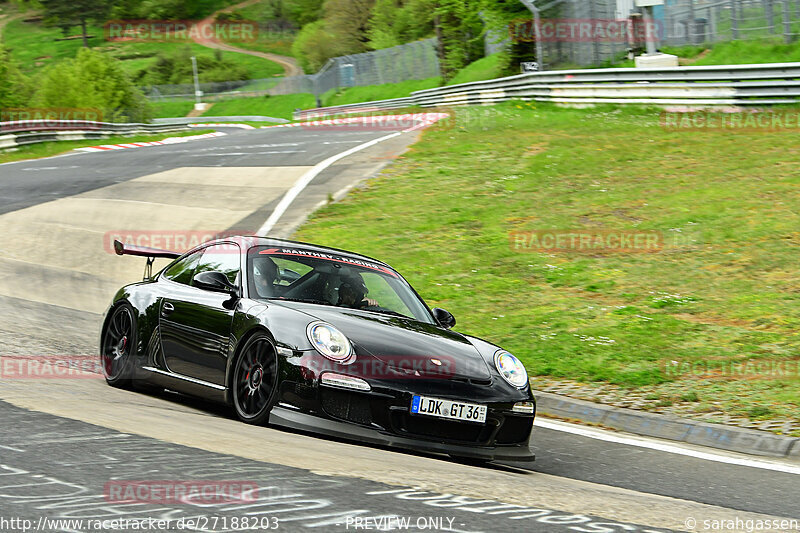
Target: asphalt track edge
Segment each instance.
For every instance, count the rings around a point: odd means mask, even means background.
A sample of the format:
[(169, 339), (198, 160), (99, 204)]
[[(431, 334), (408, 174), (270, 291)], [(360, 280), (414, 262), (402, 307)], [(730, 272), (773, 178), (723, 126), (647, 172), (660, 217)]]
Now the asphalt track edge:
[(789, 459), (795, 462), (800, 462), (800, 438), (784, 436), (762, 431), (703, 422), (674, 416), (650, 413), (616, 407), (534, 390), (534, 395), (537, 401), (537, 415), (607, 428), (642, 436), (670, 440), (752, 455)]

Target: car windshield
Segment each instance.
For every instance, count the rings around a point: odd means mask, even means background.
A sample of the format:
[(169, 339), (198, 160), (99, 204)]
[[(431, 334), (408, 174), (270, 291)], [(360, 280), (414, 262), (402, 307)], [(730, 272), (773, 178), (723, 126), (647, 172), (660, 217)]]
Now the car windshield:
[(303, 302), (354, 309), (405, 317), (428, 323), (434, 323), (426, 307), (404, 279), (391, 269), (379, 264), (335, 254), (320, 253), (300, 248), (280, 248), (261, 246), (252, 248), (248, 253), (248, 279), (250, 297), (260, 299), (274, 299)]

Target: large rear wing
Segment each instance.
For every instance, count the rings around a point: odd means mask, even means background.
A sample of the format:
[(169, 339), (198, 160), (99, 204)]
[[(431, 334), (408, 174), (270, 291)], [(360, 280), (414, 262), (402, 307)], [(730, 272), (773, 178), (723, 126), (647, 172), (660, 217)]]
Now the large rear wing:
[(114, 250), (117, 255), (127, 255), (143, 257), (147, 258), (143, 280), (149, 280), (152, 276), (152, 268), (155, 258), (161, 258), (175, 259), (183, 255), (179, 252), (176, 252), (155, 248), (131, 245), (124, 244), (118, 240), (114, 240)]

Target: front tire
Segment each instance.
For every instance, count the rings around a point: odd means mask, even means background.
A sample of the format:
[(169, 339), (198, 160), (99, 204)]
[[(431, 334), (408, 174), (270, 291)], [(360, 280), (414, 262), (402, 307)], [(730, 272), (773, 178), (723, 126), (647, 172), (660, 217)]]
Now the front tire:
[(261, 425), (268, 421), (270, 412), (276, 401), (277, 397), (278, 366), (277, 355), (274, 345), (269, 337), (262, 333), (258, 333), (248, 339), (241, 350), (234, 367), (232, 380), (233, 402), (238, 418), (244, 422), (256, 425)]
[(129, 304), (123, 303), (114, 309), (104, 329), (101, 347), (101, 365), (104, 376), (108, 384), (115, 387), (130, 387), (133, 359), (137, 338), (136, 320), (133, 309)]

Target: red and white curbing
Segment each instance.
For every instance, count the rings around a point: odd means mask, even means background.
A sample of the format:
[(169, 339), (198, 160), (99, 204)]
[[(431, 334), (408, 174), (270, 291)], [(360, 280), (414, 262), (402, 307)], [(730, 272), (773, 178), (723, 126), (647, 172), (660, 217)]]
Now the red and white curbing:
[(100, 152), (114, 150), (137, 148), (163, 145), (178, 144), (201, 139), (225, 136), (226, 134), (222, 132), (214, 132), (210, 133), (183, 137), (171, 137), (159, 141), (103, 145), (91, 147), (78, 148), (77, 151), (90, 152)]
[(278, 128), (327, 128), (339, 126), (347, 126), (372, 130), (400, 130), (407, 132), (428, 127), (443, 119), (449, 118), (449, 113), (411, 113), (398, 115), (375, 115), (356, 117), (348, 117), (300, 122), (261, 127), (261, 129)]

